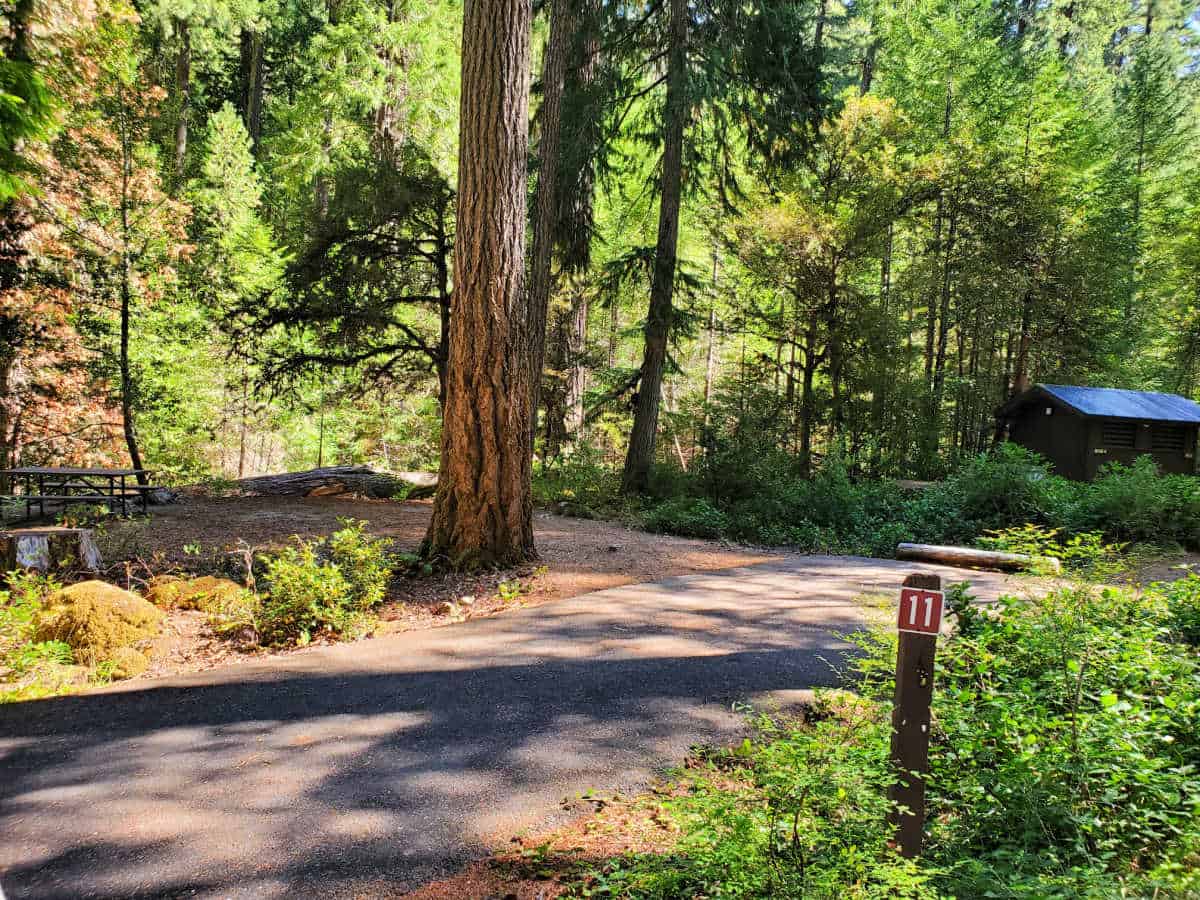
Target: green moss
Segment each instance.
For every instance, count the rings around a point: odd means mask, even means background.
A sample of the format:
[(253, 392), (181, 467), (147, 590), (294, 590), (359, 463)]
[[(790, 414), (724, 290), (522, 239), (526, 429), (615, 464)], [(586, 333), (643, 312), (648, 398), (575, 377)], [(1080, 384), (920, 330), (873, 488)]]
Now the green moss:
[(115, 680), (132, 678), (145, 672), (149, 666), (149, 659), (147, 654), (131, 647), (117, 648), (109, 659), (111, 676)]
[(40, 641), (61, 641), (72, 647), (78, 661), (93, 664), (113, 657), (116, 651), (146, 642), (157, 635), (163, 622), (163, 613), (150, 603), (137, 595), (101, 581), (91, 580), (69, 586), (50, 595), (34, 620), (34, 639)]
[(246, 592), (245, 588), (231, 580), (210, 576), (186, 579), (169, 576), (161, 576), (154, 579), (147, 590), (145, 598), (161, 609), (177, 608), (198, 610), (209, 613), (217, 613), (239, 603)]

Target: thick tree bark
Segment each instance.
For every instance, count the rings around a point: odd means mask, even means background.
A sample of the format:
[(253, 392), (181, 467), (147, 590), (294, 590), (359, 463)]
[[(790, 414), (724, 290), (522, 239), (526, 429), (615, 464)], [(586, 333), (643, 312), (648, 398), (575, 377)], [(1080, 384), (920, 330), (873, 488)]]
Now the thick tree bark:
[(426, 557), (462, 567), (515, 565), (535, 556), (532, 527), (529, 334), (525, 266), (527, 133), (531, 11), (529, 0), (466, 0), (464, 11), (455, 279), (438, 493), (423, 550)]
[(626, 493), (641, 492), (646, 489), (655, 446), (662, 382), (667, 356), (669, 333), (673, 316), (673, 287), (676, 268), (682, 181), (683, 145), (689, 107), (688, 96), (687, 48), (689, 11), (686, 0), (671, 0), (664, 143), (657, 247), (645, 333), (645, 343), (638, 398), (622, 480), (622, 491)]
[(261, 136), (263, 100), (264, 96), (263, 69), (265, 46), (265, 35), (261, 32), (249, 29), (243, 29), (240, 36), (241, 66), (241, 97), (240, 109), (244, 124), (256, 153)]
[(575, 0), (552, 0), (551, 22), (542, 75), (543, 99), (540, 114), (540, 138), (538, 146), (538, 168), (530, 277), (530, 299), (528, 304), (531, 376), (530, 385), (531, 431), (536, 431), (545, 356), (547, 315), (553, 279), (552, 267), (559, 202), (558, 191), (559, 154), (562, 134), (562, 101), (570, 39), (575, 27)]
[(177, 187), (182, 185), (186, 172), (186, 159), (189, 123), (191, 82), (191, 50), (190, 27), (187, 19), (180, 19), (177, 23), (180, 46), (176, 57), (175, 80), (176, 96), (178, 104), (178, 113), (176, 124), (174, 158), (174, 167)]
[(450, 349), (451, 315), (452, 294), (447, 261), (452, 250), (450, 239), (445, 227), (446, 211), (443, 207), (439, 213), (436, 222), (437, 260), (436, 264), (439, 304), (439, 320), (438, 347), (436, 365), (439, 389), (438, 398), (440, 411), (444, 412), (446, 404), (447, 371)]

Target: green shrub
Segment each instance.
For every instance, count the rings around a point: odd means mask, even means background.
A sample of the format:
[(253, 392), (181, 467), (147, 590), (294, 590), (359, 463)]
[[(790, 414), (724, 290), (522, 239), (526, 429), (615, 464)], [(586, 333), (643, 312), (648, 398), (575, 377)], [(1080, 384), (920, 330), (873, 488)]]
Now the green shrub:
[(319, 634), (355, 638), (369, 628), (368, 610), (382, 601), (396, 561), (387, 553), (387, 541), (369, 536), (364, 531), (365, 523), (342, 520), (343, 528), (326, 540), (302, 542), (262, 559), (266, 588), (257, 622), (260, 637), (266, 644), (281, 645), (308, 642)]
[[(1200, 708), (1200, 671), (1195, 653), (1162, 639), (1170, 614), (1167, 600), (1158, 589), (1142, 595), (1116, 590), (1075, 589), (1055, 592), (1041, 599), (1005, 598), (995, 614), (976, 621), (973, 635), (948, 642), (940, 655), (934, 717), (939, 726), (931, 756), (930, 862), (945, 869), (941, 884), (957, 896), (984, 896), (990, 885), (1006, 884), (1013, 896), (1116, 896), (1122, 883), (1137, 884), (1142, 869), (1172, 855), (1181, 836), (1197, 837), (1200, 824), (1192, 798), (1200, 795), (1200, 735), (1195, 726)], [(1144, 883), (1129, 893), (1148, 896), (1158, 885)]]
[(338, 520), (343, 527), (329, 537), (329, 553), (332, 563), (339, 568), (351, 586), (352, 604), (360, 610), (368, 609), (382, 602), (395, 567), (395, 561), (389, 553), (390, 541), (367, 534), (365, 528), (370, 523), (344, 518)]
[(1186, 577), (1165, 585), (1159, 585), (1154, 588), (1164, 596), (1167, 606), (1167, 626), (1172, 637), (1195, 648), (1200, 647), (1200, 576), (1190, 572)]
[(70, 665), (74, 660), (72, 648), (63, 641), (43, 641), (22, 644), (8, 653), (3, 661), (19, 677), (43, 664)]
[(989, 532), (1006, 532), (998, 537), (1020, 539), (1011, 529), (1034, 528), (1057, 532), (1057, 555), (1070, 558), (1075, 572), (1084, 572), (1090, 554), (1094, 577), (1113, 564), (1112, 546), (1133, 542), (1200, 548), (1200, 477), (1158, 474), (1151, 458), (1141, 458), (1132, 466), (1108, 465), (1094, 484), (1074, 482), (1052, 475), (1046, 460), (1012, 443), (969, 459), (943, 482), (909, 493), (890, 480), (855, 480), (841, 457), (829, 456), (810, 478), (800, 477), (795, 458), (746, 435), (719, 438), (690, 472), (665, 463), (654, 467), (651, 493), (638, 499), (619, 495), (619, 471), (602, 465), (598, 455), (586, 450), (538, 470), (534, 488), (537, 500), (578, 516), (641, 520), (650, 530), (691, 536), (725, 537), (750, 543), (793, 547), (805, 551), (890, 557), (900, 541), (969, 545)]
[(1160, 475), (1152, 458), (1143, 455), (1131, 467), (1115, 463), (1104, 466), (1094, 483), (1080, 486), (1080, 499), (1072, 521), (1065, 524), (1077, 530), (1099, 530), (1113, 540), (1154, 543), (1175, 542), (1191, 547), (1200, 546), (1200, 480), (1193, 476)]
[(887, 727), (882, 721), (825, 719), (812, 726), (761, 719), (756, 740), (747, 739), (737, 749), (708, 754), (685, 773), (686, 793), (667, 804), (683, 832), (674, 853), (616, 859), (589, 873), (567, 896), (641, 898), (661, 900), (680, 898), (803, 898), (807, 900), (839, 900), (843, 898), (922, 898), (935, 896), (929, 885), (932, 876), (888, 850), (887, 788), (892, 776), (879, 747), (887, 742)]
[(976, 456), (944, 481), (926, 491), (924, 497), (933, 502), (939, 492), (947, 496), (957, 515), (980, 530), (1003, 527), (1024, 522), (1044, 523), (1052, 494), (1052, 478), (1048, 463), (1036, 454), (1015, 444), (1004, 443), (993, 452)]
[(650, 531), (702, 538), (718, 538), (730, 529), (730, 518), (703, 498), (678, 498), (666, 502), (655, 508), (646, 516), (645, 525)]
[(340, 633), (348, 624), (348, 612), (352, 604), (352, 585), (335, 565), (320, 560), (317, 552), (322, 542), (316, 541), (285, 548), (278, 553), (265, 559), (265, 578), (267, 589), (259, 616), (259, 632), (264, 643), (278, 645), (309, 642), (317, 632), (324, 630), (334, 634)]
[(34, 619), (41, 610), (47, 597), (63, 587), (51, 576), (43, 575), (34, 571), (17, 570), (7, 573), (5, 580), (8, 586), (6, 590), (0, 591), (0, 656), (31, 638), (34, 625)]
[(1029, 569), (1036, 574), (1053, 573), (1052, 569), (1046, 560), (1051, 557), (1060, 560), (1067, 572), (1096, 581), (1104, 581), (1122, 574), (1127, 568), (1123, 554), (1126, 548), (1122, 545), (1105, 543), (1100, 532), (1087, 532), (1064, 538), (1060, 530), (1028, 524), (1020, 526), (990, 531), (976, 542), (985, 549), (1028, 555), (1034, 559)]
[(535, 502), (544, 505), (563, 506), (568, 513), (589, 517), (616, 512), (624, 503), (620, 495), (620, 473), (613, 467), (604, 465), (598, 454), (584, 445), (570, 455), (539, 464), (534, 470), (533, 491)]

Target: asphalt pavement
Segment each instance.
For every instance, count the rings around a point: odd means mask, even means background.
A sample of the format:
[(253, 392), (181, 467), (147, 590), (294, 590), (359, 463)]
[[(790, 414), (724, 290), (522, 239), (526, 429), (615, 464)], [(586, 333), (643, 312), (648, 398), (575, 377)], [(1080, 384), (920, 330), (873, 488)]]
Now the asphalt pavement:
[(0, 706), (0, 883), (10, 899), (195, 897), (246, 898), (392, 896), (453, 870), (525, 829), (543, 828), (580, 811), (562, 803), (586, 791), (636, 790), (698, 743), (733, 740), (745, 726), (744, 701), (771, 709), (805, 699), (813, 687), (840, 685), (852, 647), (841, 637), (864, 621), (863, 592), (895, 593), (905, 573), (941, 571), (946, 581), (971, 580), (980, 598), (993, 599), (1007, 583), (1005, 576), (896, 562), (850, 558), (796, 557), (763, 565), (610, 589), (502, 615), (167, 679), (138, 681), (83, 695)]

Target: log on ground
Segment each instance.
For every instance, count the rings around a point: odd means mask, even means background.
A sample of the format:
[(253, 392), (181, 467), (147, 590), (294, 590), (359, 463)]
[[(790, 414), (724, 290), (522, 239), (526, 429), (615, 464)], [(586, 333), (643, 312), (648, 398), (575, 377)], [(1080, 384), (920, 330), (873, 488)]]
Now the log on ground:
[(381, 472), (366, 466), (332, 466), (297, 472), (247, 478), (236, 482), (240, 490), (248, 494), (271, 495), (320, 496), (356, 495), (373, 499), (420, 499), (434, 495), (437, 488), (437, 474), (424, 472)]
[(1036, 569), (1052, 574), (1059, 574), (1061, 570), (1061, 561), (1054, 557), (1039, 557), (1023, 554), (983, 550), (974, 548), (908, 543), (901, 543), (897, 545), (896, 558), (900, 560), (933, 562), (955, 566), (1006, 571), (1022, 571)]

